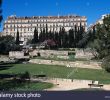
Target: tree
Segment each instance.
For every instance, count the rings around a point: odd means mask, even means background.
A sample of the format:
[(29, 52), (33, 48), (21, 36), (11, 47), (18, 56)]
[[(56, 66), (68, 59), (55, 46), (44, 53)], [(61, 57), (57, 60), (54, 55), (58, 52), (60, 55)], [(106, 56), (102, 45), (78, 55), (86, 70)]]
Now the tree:
[(48, 30), (48, 25), (46, 24), (45, 36), (45, 39), (48, 39), (49, 37), (49, 36), (48, 33), (49, 35)]
[(89, 45), (90, 49), (91, 47), (93, 51), (94, 49), (98, 54), (98, 58), (101, 59), (109, 55), (110, 55), (110, 15), (107, 15), (103, 20), (103, 24), (97, 24), (94, 28), (92, 32), (93, 34), (92, 33), (93, 37), (92, 35), (92, 41), (91, 41), (88, 43), (92, 45)]
[(62, 35), (62, 47), (64, 48), (68, 47), (68, 36), (66, 32), (64, 26), (62, 29), (62, 33), (61, 31)]
[(26, 45), (27, 44), (28, 45), (32, 43), (32, 39), (27, 39)]
[(50, 30), (48, 34), (48, 39), (53, 39), (54, 38), (52, 34), (55, 34), (51, 32), (53, 31)]
[(19, 37), (19, 31), (17, 29), (16, 41), (16, 45), (19, 45), (20, 44)]
[(57, 48), (59, 45), (59, 36), (58, 32), (55, 32), (54, 39), (54, 40), (56, 43)]
[(83, 49), (87, 47), (88, 41), (90, 41), (91, 37), (91, 36), (88, 35), (92, 33), (87, 33), (86, 31), (83, 35), (82, 39), (78, 42), (78, 47), (83, 48)]
[(34, 36), (32, 40), (32, 43), (35, 44), (39, 42), (38, 35), (38, 31), (35, 26), (34, 35)]
[(62, 46), (62, 28), (60, 26), (59, 36), (58, 40), (59, 48), (63, 47)]
[(30, 75), (28, 71), (24, 72), (26, 73), (20, 75), (20, 78), (21, 82), (25, 82), (28, 81), (29, 83), (30, 79)]
[(13, 37), (9, 35), (5, 36), (0, 37), (0, 54), (8, 54), (9, 52), (10, 51), (14, 49), (15, 47), (15, 41), (14, 37)]
[(43, 42), (43, 34), (42, 29), (40, 29), (39, 40), (39, 42)]
[(110, 56), (108, 56), (104, 58), (102, 64), (101, 65), (103, 69), (106, 69), (104, 70), (110, 73)]
[(88, 37), (86, 33), (85, 34), (85, 30), (81, 24), (80, 22), (80, 24), (79, 37), (78, 43), (77, 44), (78, 48), (83, 48), (83, 50), (86, 45), (86, 41), (87, 43), (86, 39), (88, 39)]
[(76, 47), (74, 46), (75, 44), (75, 38), (74, 31), (75, 30), (71, 29), (70, 28), (68, 37), (69, 39), (69, 47)]
[(75, 25), (74, 32), (74, 48), (76, 48), (77, 42), (77, 36), (78, 30), (77, 29), (77, 25)]
[(42, 42), (46, 40), (46, 32), (44, 27), (43, 29), (42, 38)]

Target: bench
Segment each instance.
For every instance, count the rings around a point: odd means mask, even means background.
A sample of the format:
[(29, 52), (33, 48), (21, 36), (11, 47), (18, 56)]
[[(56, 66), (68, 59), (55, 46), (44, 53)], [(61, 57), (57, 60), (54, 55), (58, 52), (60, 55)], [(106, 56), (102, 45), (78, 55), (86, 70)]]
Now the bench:
[(95, 81), (90, 84), (87, 84), (91, 87), (89, 88), (94, 87), (101, 87), (99, 88), (103, 87), (103, 84), (99, 84), (98, 81)]

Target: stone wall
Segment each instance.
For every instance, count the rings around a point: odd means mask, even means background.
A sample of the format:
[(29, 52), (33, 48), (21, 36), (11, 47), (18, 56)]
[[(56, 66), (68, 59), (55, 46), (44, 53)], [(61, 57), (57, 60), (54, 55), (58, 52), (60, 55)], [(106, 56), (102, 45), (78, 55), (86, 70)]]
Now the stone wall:
[[(68, 58), (67, 55), (68, 57), (68, 52), (70, 51), (65, 51), (51, 50), (35, 50), (29, 53), (31, 56), (37, 56), (38, 51), (40, 53), (42, 57), (52, 57), (56, 56), (63, 57), (64, 55), (64, 58)], [(76, 54), (75, 58), (84, 58), (91, 59), (93, 56), (91, 52), (87, 50), (83, 51), (82, 49), (79, 50), (77, 49), (75, 50)]]
[(0, 56), (0, 63), (2, 61), (6, 62), (4, 61), (9, 61), (10, 59), (9, 60), (8, 56)]
[(75, 58), (83, 58), (92, 59), (90, 58), (94, 57), (90, 50), (85, 49), (87, 50), (77, 49), (75, 50), (76, 54)]
[(22, 51), (10, 51), (9, 53), (9, 57), (12, 58), (23, 58), (24, 56), (24, 52)]

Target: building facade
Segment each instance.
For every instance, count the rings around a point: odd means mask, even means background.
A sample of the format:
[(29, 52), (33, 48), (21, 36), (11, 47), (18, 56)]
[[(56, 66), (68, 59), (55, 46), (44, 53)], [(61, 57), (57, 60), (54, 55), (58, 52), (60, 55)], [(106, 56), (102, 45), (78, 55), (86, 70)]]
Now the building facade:
[(108, 14), (104, 14), (106, 15), (102, 15), (100, 19), (95, 23), (97, 24), (103, 24), (103, 20), (106, 16), (107, 17)]
[(22, 41), (27, 41), (27, 39), (32, 39), (33, 37), (35, 27), (39, 28), (38, 29), (39, 34), (41, 30), (41, 29), (46, 28), (46, 23), (48, 27), (48, 31), (59, 31), (60, 29), (60, 27), (64, 27), (66, 31), (69, 31), (69, 29), (74, 28), (75, 25), (80, 26), (80, 23), (85, 29), (86, 32), (87, 28), (87, 18), (84, 16), (78, 16), (74, 15), (68, 16), (41, 16), (25, 17), (16, 17), (16, 15), (11, 15), (13, 16), (9, 16), (7, 19), (6, 21), (5, 19), (3, 30), (3, 35), (13, 35), (11, 36), (16, 37), (17, 29), (19, 32), (21, 42)]
[(108, 16), (109, 15), (110, 15), (110, 14), (105, 14), (103, 15), (93, 24), (92, 24), (88, 27), (88, 31), (91, 31), (89, 30), (93, 31), (93, 26), (94, 28), (97, 24), (101, 24), (99, 25), (103, 24), (103, 22), (104, 18)]

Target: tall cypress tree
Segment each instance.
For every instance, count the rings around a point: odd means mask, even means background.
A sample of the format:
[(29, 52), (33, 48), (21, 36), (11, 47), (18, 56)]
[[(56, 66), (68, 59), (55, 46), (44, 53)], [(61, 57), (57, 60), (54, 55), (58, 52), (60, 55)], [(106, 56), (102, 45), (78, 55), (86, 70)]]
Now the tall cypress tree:
[(58, 32), (55, 32), (54, 39), (57, 43), (58, 46), (59, 37)]
[(53, 38), (52, 34), (55, 34), (51, 32), (51, 29), (48, 34), (48, 39), (52, 39)]
[(82, 25), (81, 24), (80, 22), (80, 37), (79, 35), (81, 41), (83, 37), (83, 35), (85, 31)]
[(41, 27), (40, 29), (39, 40), (39, 42), (43, 42), (43, 33)]
[(77, 25), (75, 25), (74, 32), (74, 48), (76, 48), (77, 40), (77, 36), (78, 30), (77, 29)]
[[(85, 31), (82, 25), (81, 24), (80, 22), (80, 28), (78, 32), (78, 43), (77, 44), (78, 48), (84, 48), (85, 43), (86, 43), (84, 39), (83, 40), (83, 36), (85, 36)], [(82, 44), (82, 42), (83, 42), (83, 43)]]
[(62, 28), (60, 26), (59, 37), (59, 46), (61, 49), (62, 45)]
[(20, 44), (19, 37), (19, 31), (17, 29), (16, 41), (16, 45), (19, 45)]
[(46, 39), (50, 38), (48, 36), (48, 25), (46, 24), (45, 36), (45, 40)]
[(61, 27), (58, 33), (58, 46), (60, 49), (61, 45), (61, 38), (60, 33)]
[(67, 32), (65, 32), (64, 35), (64, 41), (65, 39), (64, 43), (64, 47), (67, 48), (69, 47), (68, 43), (69, 45), (69, 40)]
[(71, 47), (72, 40), (71, 39), (71, 28), (69, 31), (69, 36), (68, 34), (69, 40), (69, 47)]
[(62, 33), (61, 31), (62, 35), (62, 47), (66, 48), (68, 44), (68, 36), (66, 32), (64, 26), (62, 29)]
[(42, 38), (42, 42), (46, 40), (46, 35), (45, 28), (43, 28)]
[(69, 47), (74, 47), (74, 31), (75, 30), (71, 29), (70, 28), (68, 37), (69, 41), (68, 39), (69, 45)]
[(91, 40), (93, 41), (96, 37), (95, 38), (96, 28), (95, 30), (96, 26), (94, 24), (93, 28)]
[(36, 28), (35, 26), (34, 35), (32, 42), (34, 44), (38, 43), (39, 39), (38, 41), (38, 30)]
[(80, 27), (78, 27), (76, 38), (76, 45), (78, 48), (78, 44), (80, 40)]

